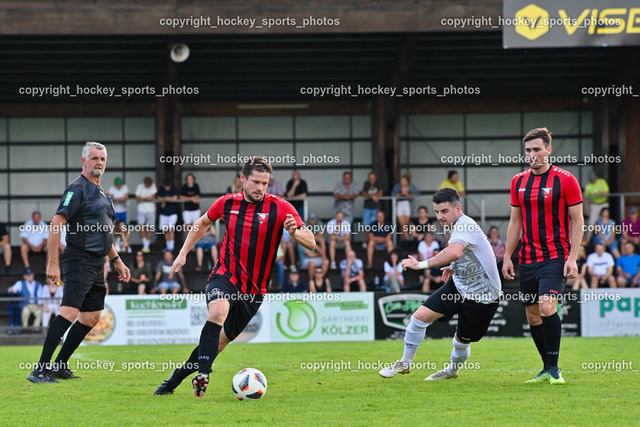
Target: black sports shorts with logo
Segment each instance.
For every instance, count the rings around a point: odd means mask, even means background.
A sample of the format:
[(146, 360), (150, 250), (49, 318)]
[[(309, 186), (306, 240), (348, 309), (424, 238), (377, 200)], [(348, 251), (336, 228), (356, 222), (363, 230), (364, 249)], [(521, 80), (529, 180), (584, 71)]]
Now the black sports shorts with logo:
[(106, 286), (104, 278), (104, 272), (105, 264), (104, 257), (94, 255), (89, 252), (67, 245), (62, 255), (62, 280), (64, 281), (63, 296), (61, 305), (75, 308), (82, 312), (92, 312), (104, 310), (104, 302), (106, 294)]
[(261, 305), (263, 300), (263, 296), (258, 294), (245, 294), (241, 293), (237, 286), (233, 285), (229, 280), (220, 275), (215, 274), (210, 276), (206, 289), (206, 297), (207, 305), (211, 302), (218, 299), (226, 299), (230, 305), (229, 313), (224, 323), (223, 328), (226, 336), (232, 341), (242, 332), (257, 312)]
[(559, 298), (563, 292), (566, 281), (564, 274), (564, 261), (558, 259), (554, 259), (533, 264), (519, 264), (520, 278), (520, 300), (525, 306), (529, 306), (538, 303), (539, 297), (545, 295), (551, 295)]

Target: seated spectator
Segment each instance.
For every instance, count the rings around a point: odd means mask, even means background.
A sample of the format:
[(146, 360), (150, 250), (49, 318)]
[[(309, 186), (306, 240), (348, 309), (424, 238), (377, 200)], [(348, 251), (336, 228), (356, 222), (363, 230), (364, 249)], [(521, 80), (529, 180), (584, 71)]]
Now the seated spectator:
[[(182, 293), (189, 293), (182, 271), (177, 272), (172, 279), (169, 278), (169, 274), (173, 261), (173, 253), (169, 251), (166, 251), (163, 257), (163, 261), (160, 261), (156, 269), (155, 286), (152, 293), (158, 293), (165, 294), (169, 293), (176, 294), (180, 292), (182, 286)], [(182, 285), (179, 284), (178, 277)]]
[(419, 243), (418, 248), (418, 257), (419, 261), (423, 261), (427, 260), (433, 256), (435, 252), (441, 248), (437, 240), (435, 240), (432, 233), (424, 233), (424, 240)]
[(127, 203), (129, 196), (129, 190), (126, 184), (123, 183), (123, 179), (120, 177), (116, 177), (114, 181), (114, 185), (109, 188), (108, 194), (113, 204), (116, 215), (116, 220), (120, 220), (127, 224)]
[(461, 197), (466, 195), (465, 189), (462, 183), (459, 179), (458, 172), (454, 170), (448, 171), (448, 178), (443, 181), (437, 189), (448, 188), (452, 188), (456, 190)]
[(384, 212), (380, 210), (376, 214), (376, 218), (374, 222), (369, 225), (371, 230), (367, 232), (367, 240), (368, 244), (367, 249), (367, 269), (372, 267), (374, 251), (377, 249), (386, 249), (387, 253), (390, 253), (393, 249), (392, 230), (392, 225), (387, 219), (386, 221)]
[(130, 286), (127, 293), (132, 294), (145, 295), (151, 291), (152, 269), (151, 265), (145, 260), (143, 251), (137, 251), (135, 259), (130, 271)]
[(0, 251), (3, 255), (5, 264), (4, 272), (8, 275), (11, 271), (12, 254), (10, 242), (10, 236), (6, 227), (4, 223), (0, 223)]
[(285, 270), (284, 263), (285, 253), (284, 244), (282, 240), (276, 254), (275, 266), (276, 266), (278, 286), (277, 290), (281, 290), (284, 283), (284, 275)]
[(22, 260), (26, 268), (30, 268), (29, 257), (29, 252), (42, 253), (47, 251), (48, 230), (48, 226), (45, 222), (41, 221), (41, 213), (35, 210), (32, 215), (32, 219), (24, 223), (22, 227), (21, 236), (23, 242), (20, 249)]
[[(433, 267), (424, 271), (424, 274), (420, 276), (422, 283), (422, 292), (428, 292), (436, 290), (442, 286), (443, 282), (443, 271), (440, 269), (443, 267)], [(437, 255), (441, 251), (437, 249), (433, 251), (433, 256)]]
[(388, 260), (384, 262), (384, 270), (385, 274), (383, 284), (389, 288), (390, 288), (391, 292), (399, 293), (401, 288), (404, 284), (403, 269), (401, 264), (399, 261), (399, 257), (397, 251), (393, 250), (388, 254)]
[(410, 183), (410, 174), (405, 174), (400, 180), (400, 182), (394, 186), (391, 192), (391, 196), (397, 198), (396, 207), (396, 213), (398, 226), (402, 233), (402, 240), (406, 241), (410, 241), (409, 225), (414, 206), (414, 200), (416, 196), (420, 196), (420, 193), (416, 187)]
[(158, 200), (163, 201), (160, 205), (159, 226), (164, 235), (166, 246), (163, 250), (163, 252), (172, 252), (175, 247), (175, 229), (178, 219), (178, 204), (171, 201), (178, 200), (179, 196), (177, 189), (170, 178), (166, 177), (163, 181), (163, 185), (159, 188), (156, 196)]
[(618, 258), (616, 262), (617, 282), (618, 287), (622, 288), (627, 287), (638, 287), (640, 278), (640, 255), (636, 254), (634, 245), (630, 242), (626, 242), (623, 247), (624, 254)]
[(616, 281), (613, 274), (613, 270), (615, 263), (613, 258), (610, 253), (605, 252), (604, 244), (600, 243), (595, 245), (595, 252), (589, 255), (586, 263), (588, 268), (588, 272), (591, 277), (590, 287), (593, 289), (598, 288), (599, 285), (607, 285), (612, 288), (616, 288)]
[(200, 194), (199, 186), (195, 181), (195, 177), (192, 173), (188, 173), (185, 177), (185, 182), (180, 191), (180, 199), (187, 201), (184, 203), (182, 215), (186, 231), (190, 231), (194, 223), (199, 219), (201, 215), (199, 202)]
[(327, 257), (325, 241), (324, 231), (324, 224), (321, 220), (317, 218), (317, 213), (313, 211), (309, 213), (309, 218), (307, 224), (307, 228), (311, 230), (314, 235), (314, 237), (316, 244), (316, 250), (320, 253), (325, 257)]
[(26, 268), (23, 275), (23, 279), (18, 281), (8, 289), (8, 293), (17, 295), (23, 298), (30, 298), (19, 302), (19, 306), (21, 314), (21, 323), (23, 327), (29, 326), (28, 322), (31, 315), (35, 316), (32, 326), (40, 328), (42, 316), (41, 302), (39, 298), (41, 293), (42, 284), (34, 279), (34, 273), (30, 268)]
[(124, 220), (117, 220), (115, 224), (114, 237), (114, 247), (118, 253), (131, 253), (132, 251), (129, 242), (130, 235), (129, 230)]
[(351, 251), (351, 225), (349, 221), (345, 219), (342, 212), (338, 211), (333, 219), (328, 221), (326, 229), (328, 238), (330, 266), (331, 269), (337, 269), (335, 260), (336, 248), (344, 247), (345, 253)]
[[(292, 238), (286, 229), (283, 229), (283, 233), (281, 243), (283, 247), (285, 255), (284, 261), (285, 265), (285, 269), (296, 266), (295, 250), (297, 246), (297, 242)], [(286, 262), (287, 257), (289, 258), (289, 263)]]
[(499, 272), (501, 272), (503, 261), (506, 245), (506, 241), (500, 237), (498, 227), (492, 226), (489, 231), (488, 235), (488, 239), (491, 246), (495, 255), (498, 269)]
[(419, 206), (418, 209), (418, 217), (412, 221), (413, 228), (411, 226), (412, 247), (415, 251), (419, 244), (424, 238), (427, 233), (432, 233), (436, 232), (436, 227), (434, 223), (433, 225), (428, 217), (428, 208), (425, 206)]
[(343, 283), (343, 292), (350, 292), (352, 283), (357, 281), (360, 292), (366, 292), (366, 285), (364, 279), (364, 270), (362, 260), (356, 258), (356, 254), (352, 249), (347, 252), (347, 257), (341, 261), (340, 266)]
[(638, 213), (637, 207), (631, 207), (629, 210), (629, 216), (623, 220), (622, 225), (622, 242), (630, 241), (636, 246), (640, 244), (640, 219)]
[(617, 259), (620, 255), (618, 248), (618, 244), (616, 230), (616, 222), (610, 218), (610, 209), (607, 207), (601, 209), (598, 220), (595, 221), (595, 234), (593, 240), (593, 244), (603, 243), (608, 251)]
[(233, 193), (239, 193), (243, 191), (242, 184), (241, 180), (239, 175), (237, 175), (233, 180), (232, 184), (226, 189), (226, 194)]
[(216, 235), (215, 224), (212, 224), (208, 229), (204, 236), (195, 244), (197, 262), (196, 271), (201, 271), (203, 267), (204, 250), (209, 250), (211, 258), (211, 267), (207, 268), (210, 269), (215, 265), (218, 259), (218, 253)]
[(322, 292), (331, 293), (332, 291), (330, 280), (325, 276), (326, 272), (325, 269), (324, 273), (322, 268), (316, 268), (314, 277), (309, 283), (309, 291), (313, 293), (314, 292)]
[(49, 326), (52, 319), (59, 314), (61, 302), (63, 294), (63, 282), (58, 287), (51, 279), (47, 279), (47, 286), (41, 286), (40, 292), (42, 316), (42, 327), (46, 330)]
[(324, 254), (320, 253), (317, 246), (314, 250), (310, 250), (301, 245), (298, 245), (299, 265), (301, 269), (307, 269), (310, 283), (314, 278), (316, 268), (321, 268), (324, 276), (329, 266), (329, 261)]
[(136, 201), (138, 201), (137, 214), (137, 220), (143, 245), (142, 252), (149, 253), (150, 251), (151, 234), (155, 231), (156, 219), (156, 206), (154, 202), (157, 193), (157, 189), (151, 177), (145, 177), (142, 183), (137, 186), (135, 197)]
[(360, 196), (357, 184), (352, 179), (352, 173), (348, 171), (343, 173), (343, 179), (339, 182), (336, 185), (333, 192), (333, 197), (336, 199), (334, 203), (333, 214), (336, 215), (338, 211), (343, 213), (345, 219), (351, 223), (353, 222), (354, 215), (353, 214), (354, 199)]
[(282, 288), (281, 292), (286, 293), (300, 293), (307, 292), (307, 287), (303, 280), (300, 277), (298, 270), (294, 267), (292, 267), (289, 274), (289, 278), (285, 282)]
[(270, 176), (269, 183), (266, 192), (277, 196), (283, 197), (284, 195), (284, 190), (281, 184), (275, 179), (275, 175), (272, 173)]
[[(381, 186), (374, 172), (369, 172), (368, 179), (364, 184), (361, 194), (364, 198), (364, 201), (362, 217), (362, 224), (367, 225), (374, 223), (377, 211), (381, 209), (381, 204), (379, 199), (383, 194)], [(366, 248), (366, 242), (363, 243), (363, 248)]]
[(587, 263), (586, 265), (587, 256), (585, 246), (581, 245), (579, 251), (577, 261), (578, 274), (575, 278), (567, 279), (567, 286), (572, 286), (572, 290), (588, 289), (587, 272)]
[(308, 190), (306, 181), (302, 179), (299, 171), (296, 170), (292, 172), (292, 178), (287, 182), (285, 195), (287, 199), (297, 211), (300, 217), (304, 220), (304, 200), (307, 196)]

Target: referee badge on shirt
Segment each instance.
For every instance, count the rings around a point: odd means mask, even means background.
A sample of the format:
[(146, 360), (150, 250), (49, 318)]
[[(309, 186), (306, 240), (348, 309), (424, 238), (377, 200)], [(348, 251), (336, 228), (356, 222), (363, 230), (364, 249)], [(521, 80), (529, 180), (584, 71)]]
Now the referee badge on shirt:
[(68, 206), (72, 199), (73, 193), (72, 191), (68, 191), (64, 201), (63, 206)]

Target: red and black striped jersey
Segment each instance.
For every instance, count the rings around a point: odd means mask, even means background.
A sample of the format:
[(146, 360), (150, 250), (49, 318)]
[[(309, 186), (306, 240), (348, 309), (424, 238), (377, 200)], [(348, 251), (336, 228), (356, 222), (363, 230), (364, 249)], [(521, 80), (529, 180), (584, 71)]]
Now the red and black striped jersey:
[(275, 261), (277, 250), (281, 240), (287, 214), (292, 214), (296, 221), (298, 228), (304, 224), (296, 210), (289, 202), (277, 196), (267, 193), (262, 201), (258, 203), (246, 202), (243, 192), (227, 194), (217, 199), (208, 210), (208, 217), (212, 221), (222, 218), (226, 226), (227, 230), (222, 242), (219, 258), (212, 271), (212, 275), (218, 274), (224, 277), (239, 288), (242, 293), (261, 294), (266, 293), (270, 274)]
[(553, 259), (567, 260), (570, 250), (570, 222), (569, 207), (579, 204), (583, 202), (581, 189), (577, 180), (572, 174), (552, 165), (548, 171), (540, 175), (534, 174), (531, 169), (518, 174), (513, 177), (511, 185), (511, 206), (520, 207), (522, 214), (522, 244), (519, 257), (521, 264), (531, 264)]

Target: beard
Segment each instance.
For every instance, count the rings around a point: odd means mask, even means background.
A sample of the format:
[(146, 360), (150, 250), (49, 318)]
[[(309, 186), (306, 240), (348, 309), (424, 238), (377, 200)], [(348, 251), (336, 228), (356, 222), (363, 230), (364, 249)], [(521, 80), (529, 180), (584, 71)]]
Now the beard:
[(249, 201), (253, 203), (257, 203), (261, 202), (264, 198), (264, 194), (263, 196), (259, 198), (255, 198), (252, 194), (250, 194), (245, 190), (244, 192), (245, 196)]

